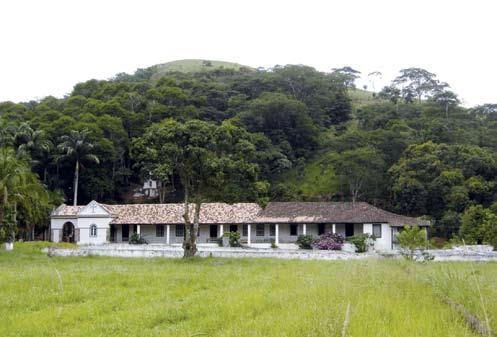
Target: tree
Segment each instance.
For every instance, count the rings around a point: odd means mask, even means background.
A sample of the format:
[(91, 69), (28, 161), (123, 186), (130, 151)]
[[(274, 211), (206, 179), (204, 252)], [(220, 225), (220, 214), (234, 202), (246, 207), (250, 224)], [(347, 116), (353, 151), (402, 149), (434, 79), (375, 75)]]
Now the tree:
[(403, 254), (406, 258), (413, 261), (416, 250), (421, 250), (425, 249), (429, 247), (429, 243), (427, 239), (427, 233), (425, 229), (421, 229), (417, 226), (408, 226), (410, 225), (404, 227), (404, 228), (401, 232), (397, 234), (397, 240), (400, 247), (402, 248)]
[(372, 148), (368, 147), (364, 147), (342, 152), (334, 161), (334, 168), (341, 176), (343, 180), (348, 186), (349, 194), (353, 203), (355, 202), (365, 190), (371, 190), (374, 184), (379, 178), (384, 170), (384, 162), (378, 152)]
[(408, 68), (400, 70), (401, 75), (394, 79), (393, 84), (401, 87), (404, 98), (407, 98), (406, 101), (409, 100), (413, 93), (415, 94), (418, 99), (418, 102), (421, 102), (422, 97), (432, 92), (438, 85), (438, 81), (435, 79), (436, 75), (424, 69), (420, 68)]
[(278, 93), (265, 93), (260, 97), (252, 101), (247, 110), (239, 116), (242, 123), (250, 132), (261, 132), (271, 139), (273, 143), (281, 149), (284, 154), (293, 159), (304, 156), (317, 147), (317, 140), (318, 130), (309, 116), (306, 105), (299, 101)]
[(100, 161), (93, 151), (94, 151), (94, 144), (89, 141), (88, 137), (90, 132), (86, 129), (81, 131), (71, 130), (70, 135), (65, 135), (60, 138), (61, 142), (57, 147), (61, 153), (57, 160), (66, 160), (74, 163), (75, 166), (74, 171), (74, 190), (73, 205), (76, 206), (78, 199), (79, 172), (83, 162), (93, 162), (98, 164)]
[(39, 181), (36, 175), (31, 172), (29, 165), (25, 162), (17, 158), (13, 149), (9, 148), (0, 148), (0, 198), (1, 202), (0, 209), (0, 241), (5, 241), (7, 249), (12, 250), (13, 244), (18, 225), (18, 214), (22, 212), (24, 221), (31, 222), (41, 221), (47, 214), (50, 201), (49, 195), (42, 184)]
[(386, 86), (378, 93), (378, 97), (385, 99), (387, 99), (396, 104), (398, 103), (398, 102), (401, 97), (401, 93), (400, 89), (399, 89), (394, 86)]
[[(261, 194), (267, 190), (267, 183), (259, 181), (259, 168), (256, 162), (256, 149), (251, 140), (251, 135), (246, 131), (228, 122), (218, 125), (197, 120), (191, 120), (184, 123), (169, 119), (159, 124), (152, 125), (143, 136), (133, 141), (133, 155), (141, 169), (165, 180), (172, 181), (178, 177), (183, 189), (184, 207), (183, 217), (185, 224), (185, 234), (183, 243), (184, 257), (190, 257), (195, 255), (197, 251), (196, 241), (199, 228), (201, 204), (206, 200), (231, 202), (243, 200), (257, 200)], [(192, 217), (190, 203), (194, 204)]]
[(373, 71), (368, 74), (368, 78), (371, 84), (373, 91), (373, 93), (376, 93), (376, 89), (375, 84), (376, 81), (381, 79), (382, 77), (382, 73), (378, 71)]
[(344, 66), (346, 67), (338, 68), (333, 68), (331, 74), (334, 76), (343, 83), (346, 88), (355, 88), (355, 83), (356, 79), (360, 77), (361, 72), (357, 70), (356, 70), (349, 66)]
[(453, 92), (444, 88), (436, 88), (434, 93), (432, 97), (430, 98), (435, 102), (440, 104), (444, 107), (447, 123), (449, 120), (449, 107), (453, 107), (458, 105), (460, 102), (456, 94)]
[(480, 205), (474, 205), (465, 210), (461, 218), (461, 224), (459, 234), (460, 238), (464, 239), (467, 244), (490, 244), (497, 250), (497, 214), (490, 209), (484, 208)]

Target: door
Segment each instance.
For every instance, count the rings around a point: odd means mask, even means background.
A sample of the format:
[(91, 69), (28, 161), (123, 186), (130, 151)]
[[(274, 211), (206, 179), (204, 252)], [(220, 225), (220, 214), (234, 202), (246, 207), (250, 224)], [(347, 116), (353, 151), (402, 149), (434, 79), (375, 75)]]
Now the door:
[(218, 236), (218, 226), (216, 225), (210, 225), (210, 238), (217, 238)]
[(63, 225), (62, 233), (62, 240), (63, 242), (67, 242), (74, 243), (75, 241), (75, 232), (74, 225), (70, 222), (68, 222)]
[(237, 232), (238, 230), (238, 226), (236, 225), (230, 225), (229, 230), (231, 232)]
[(345, 236), (348, 237), (353, 236), (354, 234), (354, 224), (345, 224)]
[(115, 242), (116, 236), (116, 230), (115, 225), (111, 225), (110, 228), (110, 242)]
[(126, 225), (122, 225), (122, 241), (125, 242), (129, 241), (129, 225), (125, 224)]

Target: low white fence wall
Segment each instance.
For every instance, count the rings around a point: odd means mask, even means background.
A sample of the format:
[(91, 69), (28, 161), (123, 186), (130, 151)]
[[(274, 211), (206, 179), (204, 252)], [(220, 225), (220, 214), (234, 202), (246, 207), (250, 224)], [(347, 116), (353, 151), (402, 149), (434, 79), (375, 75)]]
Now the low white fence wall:
[[(386, 254), (379, 254), (375, 252), (361, 253), (355, 253), (348, 251), (300, 250), (301, 249), (241, 248), (217, 247), (214, 245), (209, 246), (199, 246), (197, 255), (201, 257), (248, 258), (269, 258), (292, 259), (337, 260), (354, 260), (370, 258), (399, 258), (400, 254), (395, 251), (384, 252)], [(87, 246), (81, 246), (75, 249), (49, 248), (45, 250), (50, 256), (99, 256), (152, 258), (154, 257), (179, 258), (183, 256), (183, 249), (178, 245), (141, 245), (119, 244), (105, 244), (107, 245)], [(464, 247), (456, 247), (452, 249), (426, 250), (434, 257), (434, 261), (497, 261), (497, 252), (490, 246), (468, 246)]]
[[(331, 260), (364, 259), (377, 255), (373, 253), (358, 254), (342, 251), (302, 250), (291, 249), (243, 248), (213, 247), (205, 247), (199, 246), (197, 256), (204, 257), (245, 258), (269, 258), (292, 259), (308, 259)], [(93, 246), (83, 246), (76, 249), (72, 249), (50, 248), (45, 251), (52, 256), (102, 256), (125, 257), (135, 257), (150, 258), (155, 257), (178, 258), (183, 256), (183, 248), (175, 246), (141, 245), (117, 244)]]

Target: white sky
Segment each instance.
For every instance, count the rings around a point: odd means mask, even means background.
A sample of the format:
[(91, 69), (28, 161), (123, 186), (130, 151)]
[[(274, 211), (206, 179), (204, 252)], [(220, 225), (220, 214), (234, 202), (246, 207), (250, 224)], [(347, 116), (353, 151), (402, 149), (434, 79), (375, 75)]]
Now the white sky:
[(195, 58), (231, 61), (255, 67), (270, 67), (276, 64), (306, 64), (325, 71), (348, 64), (366, 74), (376, 70), (383, 72), (384, 84), (396, 76), (399, 69), (414, 66), (421, 67), (437, 74), (440, 79), (449, 83), (467, 105), (497, 102), (497, 94), (494, 83), (497, 76), (497, 2), (491, 0), (453, 1), (437, 0), (407, 0), (275, 1), (267, 0), (236, 1), (180, 0), (176, 1), (46, 0), (0, 0), (0, 100), (25, 101), (51, 95), (59, 97), (70, 92), (74, 84), (93, 78), (106, 79), (120, 72), (132, 73), (135, 69), (179, 59)]

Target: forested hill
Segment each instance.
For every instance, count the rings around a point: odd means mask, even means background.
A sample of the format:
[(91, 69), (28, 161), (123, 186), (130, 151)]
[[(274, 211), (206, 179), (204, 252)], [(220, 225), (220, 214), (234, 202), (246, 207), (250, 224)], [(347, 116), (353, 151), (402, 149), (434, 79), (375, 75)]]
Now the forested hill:
[[(382, 207), (412, 216), (427, 216), (434, 220), (436, 233), (447, 237), (458, 232), (461, 223), (471, 218), (468, 214), (493, 214), (497, 209), (497, 105), (485, 105), (470, 109), (461, 107), (456, 95), (433, 74), (418, 68), (404, 69), (391, 85), (376, 93), (355, 89), (354, 82), (359, 73), (350, 67), (336, 69), (329, 73), (318, 72), (311, 67), (291, 65), (258, 70), (238, 65), (232, 67), (211, 61), (204, 61), (188, 68), (156, 66), (136, 71), (134, 75), (120, 74), (110, 80), (91, 80), (75, 85), (74, 90), (65, 98), (46, 97), (40, 101), (17, 104), (6, 102), (0, 103), (0, 146), (15, 148), (19, 156), (30, 162), (33, 170), (50, 190), (60, 192), (69, 203), (73, 198), (74, 161), (67, 156), (67, 140), (79, 137), (91, 145), (81, 159), (79, 203), (83, 204), (93, 199), (106, 203), (131, 202), (132, 189), (150, 176), (133, 147), (150, 127), (170, 118), (181, 123), (196, 119), (215, 124), (230, 123), (246, 130), (255, 149), (259, 177), (268, 183), (267, 198), (271, 200), (364, 200)], [(165, 190), (164, 201), (179, 201), (183, 195), (174, 178)], [(241, 194), (240, 199), (250, 200), (253, 196)]]

